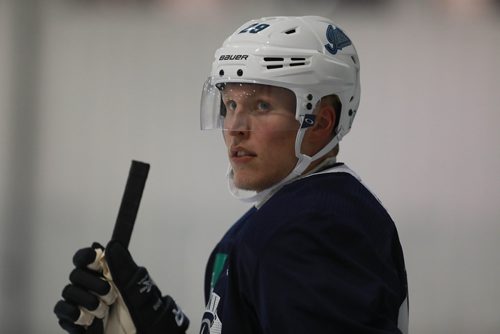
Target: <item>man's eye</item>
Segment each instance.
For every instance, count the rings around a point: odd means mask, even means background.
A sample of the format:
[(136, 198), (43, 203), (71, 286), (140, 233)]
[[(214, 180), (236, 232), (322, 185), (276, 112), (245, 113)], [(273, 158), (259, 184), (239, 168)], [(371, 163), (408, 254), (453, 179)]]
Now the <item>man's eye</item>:
[(263, 101), (259, 101), (257, 105), (257, 109), (260, 111), (269, 111), (271, 109), (271, 105), (268, 103)]
[(237, 107), (237, 105), (235, 101), (231, 100), (230, 100), (226, 102), (225, 105), (228, 110), (234, 111)]

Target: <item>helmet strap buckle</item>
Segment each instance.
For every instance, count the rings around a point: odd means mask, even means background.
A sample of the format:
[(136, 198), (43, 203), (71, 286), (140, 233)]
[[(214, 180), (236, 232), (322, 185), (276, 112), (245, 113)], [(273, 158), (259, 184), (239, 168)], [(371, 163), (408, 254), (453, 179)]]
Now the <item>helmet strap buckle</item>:
[(315, 123), (316, 115), (312, 114), (304, 114), (302, 120), (301, 125), (301, 129), (306, 128), (308, 128), (314, 125)]

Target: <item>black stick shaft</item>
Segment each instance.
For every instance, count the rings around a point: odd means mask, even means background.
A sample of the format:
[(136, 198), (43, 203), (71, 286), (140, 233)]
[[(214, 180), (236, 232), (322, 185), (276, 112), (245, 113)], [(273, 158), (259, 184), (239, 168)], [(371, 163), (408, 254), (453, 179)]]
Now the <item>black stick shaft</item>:
[(126, 185), (112, 236), (112, 240), (118, 241), (126, 248), (128, 248), (139, 207), (146, 181), (149, 171), (150, 165), (143, 162), (133, 160), (130, 169)]

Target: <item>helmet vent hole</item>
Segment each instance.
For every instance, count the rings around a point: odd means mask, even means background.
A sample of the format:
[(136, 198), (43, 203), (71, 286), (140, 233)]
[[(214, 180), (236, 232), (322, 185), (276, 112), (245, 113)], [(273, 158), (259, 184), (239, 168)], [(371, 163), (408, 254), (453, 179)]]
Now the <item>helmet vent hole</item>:
[(348, 101), (351, 102), (352, 102), (354, 98), (354, 96), (351, 96), (350, 100)]
[(306, 65), (306, 58), (300, 57), (291, 57), (290, 60), (291, 60), (290, 65), (290, 67), (297, 66), (302, 66)]
[[(272, 64), (266, 66), (268, 70), (269, 69), (272, 69), (283, 68), (283, 66), (284, 58), (280, 57), (264, 57), (264, 61), (267, 62), (274, 62), (275, 64), (270, 65)], [(275, 63), (277, 62), (277, 64)]]
[(351, 116), (352, 116), (354, 112), (353, 111), (351, 108), (348, 113), (350, 117)]
[(273, 62), (271, 61), (284, 61), (284, 58), (278, 57), (264, 57), (264, 61), (268, 62), (267, 61)]
[(296, 33), (296, 28), (292, 28), (292, 29), (285, 31), (284, 33), (289, 35), (292, 34)]
[(356, 58), (353, 56), (351, 56), (351, 58), (355, 65), (356, 64), (357, 64)]
[(306, 57), (295, 56), (295, 57), (286, 58), (282, 57), (263, 57), (264, 65), (268, 70), (283, 68), (302, 66), (304, 66), (310, 63), (310, 61), (308, 61)]

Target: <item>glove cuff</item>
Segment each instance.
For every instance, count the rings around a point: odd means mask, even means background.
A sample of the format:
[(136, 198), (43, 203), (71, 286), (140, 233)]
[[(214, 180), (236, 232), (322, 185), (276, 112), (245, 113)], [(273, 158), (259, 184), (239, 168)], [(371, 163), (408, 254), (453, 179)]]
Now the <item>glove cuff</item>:
[(173, 316), (167, 316), (166, 319), (168, 321), (167, 328), (176, 328), (175, 333), (185, 333), (185, 332), (189, 326), (189, 320), (182, 310), (175, 302), (171, 297), (167, 295), (162, 298), (167, 310), (167, 314), (169, 313)]

